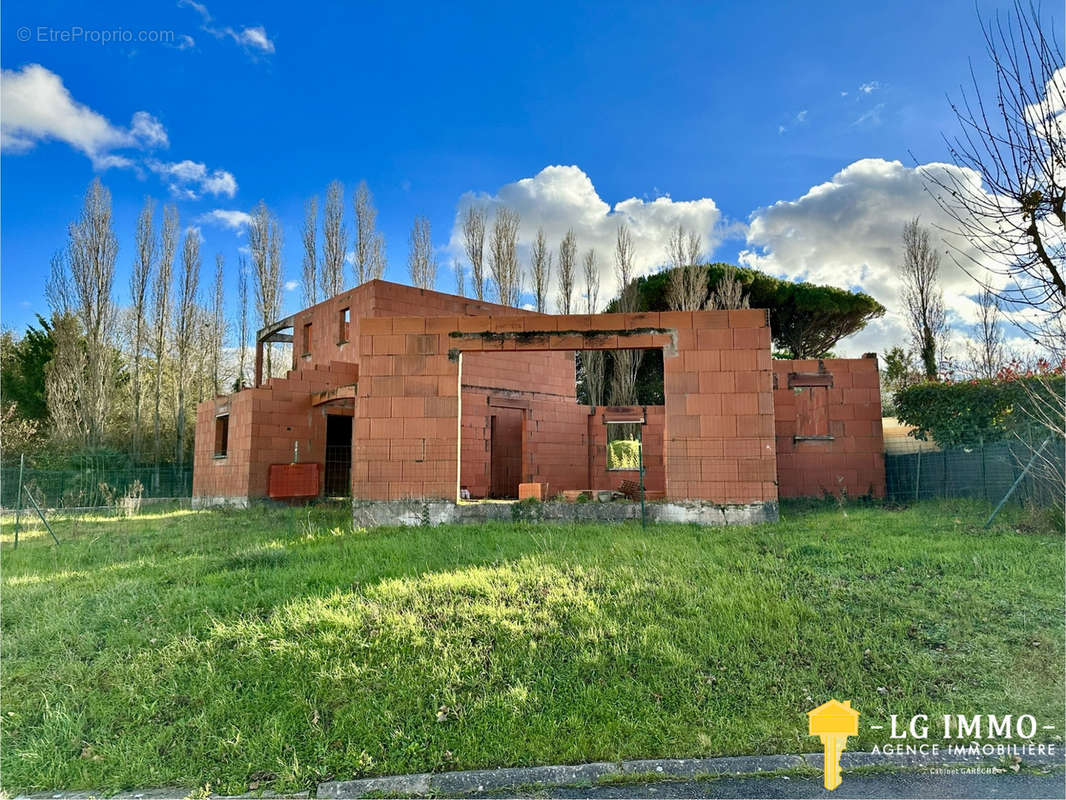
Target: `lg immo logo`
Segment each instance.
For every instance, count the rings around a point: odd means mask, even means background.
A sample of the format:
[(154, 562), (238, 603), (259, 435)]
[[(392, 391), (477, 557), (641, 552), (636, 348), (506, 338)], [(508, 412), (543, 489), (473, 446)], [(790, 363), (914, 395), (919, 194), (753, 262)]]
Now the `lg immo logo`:
[[(887, 725), (868, 723), (868, 727), (875, 737), (888, 730), (888, 743), (874, 745), (870, 753), (888, 755), (921, 755), (966, 757), (970, 758), (1043, 755), (1056, 756), (1062, 744), (1035, 741), (1043, 736), (1049, 738), (1056, 725), (1039, 723), (1033, 714), (944, 714), (933, 718), (923, 713), (908, 717), (892, 714)], [(851, 702), (833, 699), (808, 712), (810, 736), (819, 736), (824, 752), (824, 787), (830, 791), (841, 785), (840, 757), (847, 745), (848, 738), (859, 734), (859, 712), (851, 707)]]
[[(904, 754), (959, 755), (963, 756), (1054, 755), (1058, 746), (1054, 743), (1047, 744), (1034, 742), (1040, 733), (1046, 734), (1057, 729), (1055, 725), (1039, 723), (1033, 714), (979, 714), (975, 715), (945, 714), (933, 718), (925, 714), (917, 714), (906, 718), (894, 714), (889, 716), (888, 738), (893, 741), (873, 748), (872, 752), (893, 755)], [(887, 726), (870, 724), (871, 730), (884, 730)]]

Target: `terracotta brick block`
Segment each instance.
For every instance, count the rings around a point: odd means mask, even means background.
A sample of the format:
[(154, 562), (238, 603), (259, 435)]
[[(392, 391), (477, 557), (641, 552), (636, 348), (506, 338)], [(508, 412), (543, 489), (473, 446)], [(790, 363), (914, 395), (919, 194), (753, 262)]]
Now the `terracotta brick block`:
[(636, 313), (630, 313), (625, 315), (625, 330), (631, 330), (645, 328), (656, 328), (660, 327), (660, 316), (659, 312), (640, 312)]
[(424, 397), (394, 397), (391, 401), (391, 413), (393, 417), (401, 417), (410, 418), (415, 417), (420, 418), (425, 415), (425, 407), (426, 401)]
[(424, 400), (426, 416), (440, 418), (457, 418), (459, 410), (459, 397), (428, 397)]
[(526, 318), (517, 316), (495, 316), (490, 318), (490, 329), (494, 332), (519, 332), (523, 331)]
[(717, 351), (698, 350), (683, 352), (683, 364), (686, 371), (695, 373), (715, 371), (722, 368), (722, 357), (726, 354), (722, 354)]
[(706, 394), (698, 393), (686, 395), (685, 413), (691, 415), (706, 415), (717, 416), (722, 414), (723, 400), (721, 394)]
[(700, 435), (701, 421), (701, 417), (693, 415), (676, 415), (667, 418), (667, 432), (670, 437), (676, 439)]
[(519, 500), (534, 499), (540, 501), (546, 500), (547, 494), (547, 485), (538, 481), (533, 483), (520, 483), (518, 487), (518, 494)]
[(698, 388), (700, 393), (707, 394), (717, 393), (720, 394), (728, 394), (736, 391), (735, 375), (733, 372), (712, 371), (708, 372), (700, 372), (698, 376)]
[(733, 349), (733, 332), (727, 328), (713, 329), (701, 329), (696, 331), (698, 347), (703, 350), (729, 350)]
[(549, 347), (554, 349), (575, 350), (580, 350), (585, 346), (586, 342), (584, 337), (572, 334), (552, 334), (549, 338)]
[(364, 418), (383, 418), (392, 416), (392, 400), (388, 397), (366, 397), (361, 400), (359, 404), (359, 415)]
[(393, 319), (392, 332), (396, 334), (417, 334), (426, 332), (426, 319), (417, 317), (397, 317)]
[(759, 351), (749, 350), (733, 350), (721, 352), (721, 369), (731, 371), (755, 371), (758, 367), (757, 357)]
[(721, 416), (701, 416), (699, 419), (699, 430), (698, 435), (707, 438), (729, 438), (737, 436), (737, 417), (730, 415), (725, 415)]
[(458, 318), (454, 316), (444, 316), (442, 317), (426, 317), (425, 322), (424, 329), (426, 333), (441, 333), (448, 334), (454, 331), (458, 331)]
[(729, 327), (728, 311), (697, 311), (692, 313), (692, 326), (696, 329), (725, 329)]
[(404, 394), (405, 381), (404, 377), (388, 375), (389, 376), (374, 376), (360, 382), (360, 388), (364, 385), (369, 386), (369, 396), (382, 396), (386, 397), (400, 395)]
[(735, 329), (746, 328), (756, 328), (768, 326), (768, 312), (764, 309), (736, 309), (727, 311), (730, 328), (731, 327)]
[(372, 318), (365, 318), (360, 321), (360, 335), (367, 335), (392, 334), (392, 318)]
[(692, 329), (692, 312), (688, 311), (668, 311), (659, 313), (659, 326), (665, 328), (688, 329)]
[(751, 392), (738, 392), (722, 395), (722, 408), (724, 414), (739, 415), (758, 414), (758, 394)]
[(738, 480), (739, 469), (737, 460), (730, 458), (701, 458), (700, 463), (701, 473), (703, 480), (715, 482), (723, 481), (727, 482)]

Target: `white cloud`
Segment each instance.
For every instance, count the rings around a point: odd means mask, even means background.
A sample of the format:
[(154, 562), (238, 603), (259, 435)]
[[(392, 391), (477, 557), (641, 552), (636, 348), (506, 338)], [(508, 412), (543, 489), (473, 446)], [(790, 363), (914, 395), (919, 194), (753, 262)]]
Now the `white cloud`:
[(898, 273), (903, 225), (917, 215), (931, 230), (942, 256), (941, 263), (945, 302), (955, 322), (973, 322), (973, 303), (968, 298), (978, 291), (975, 283), (946, 252), (949, 246), (966, 246), (935, 226), (950, 227), (950, 222), (926, 189), (923, 173), (953, 175), (961, 181), (979, 184), (978, 174), (948, 164), (934, 163), (912, 168), (895, 161), (864, 159), (851, 164), (798, 199), (776, 203), (753, 212), (747, 234), (747, 249), (740, 254), (742, 264), (782, 277), (865, 291), (884, 305), (889, 313), (859, 334), (844, 341), (839, 348), (842, 354), (855, 355), (906, 342), (907, 336), (900, 312)]
[(188, 199), (196, 199), (205, 194), (233, 197), (237, 190), (237, 184), (233, 175), (227, 171), (219, 169), (209, 170), (203, 163), (186, 160), (179, 162), (161, 162), (153, 159), (146, 162), (147, 167), (167, 180), (170, 191), (176, 196)]
[(275, 50), (275, 46), (272, 40), (268, 36), (263, 26), (255, 26), (253, 27), (245, 27), (238, 33), (231, 33), (238, 43), (261, 51), (265, 53), (273, 53)]
[(284, 282), (284, 289), (291, 292), (295, 290), (300, 286), (299, 282), (294, 280)]
[(167, 133), (161, 122), (150, 114), (143, 111), (137, 111), (132, 117), (130, 132), (131, 136), (147, 148), (169, 148), (169, 141)]
[(134, 160), (112, 151), (133, 148), (166, 148), (169, 143), (166, 131), (162, 124), (148, 112), (139, 111), (134, 114), (129, 129), (112, 124), (107, 118), (74, 99), (59, 76), (39, 64), (29, 64), (18, 70), (3, 70), (0, 80), (0, 105), (4, 106), (0, 135), (3, 149), (9, 152), (20, 153), (30, 150), (39, 142), (51, 140), (62, 141), (87, 155), (97, 169), (133, 166)]
[[(448, 264), (456, 256), (468, 267), (462, 241), (462, 219), (469, 206), (480, 206), (487, 209), (490, 224), (496, 208), (507, 207), (518, 212), (521, 218), (519, 237), (522, 266), (528, 273), (528, 247), (542, 226), (555, 256), (549, 296), (552, 308), (557, 300), (557, 261), (559, 244), (569, 228), (573, 228), (577, 239), (580, 276), (580, 258), (590, 247), (596, 250), (601, 282), (599, 295), (601, 303), (617, 294), (618, 285), (614, 272), (614, 248), (617, 229), (624, 222), (629, 226), (633, 242), (635, 272), (639, 275), (651, 273), (663, 265), (665, 246), (672, 230), (679, 224), (702, 235), (706, 252), (712, 250), (720, 233), (721, 212), (711, 198), (677, 202), (666, 195), (648, 202), (634, 197), (617, 203), (613, 208), (599, 196), (589, 177), (578, 166), (547, 166), (535, 176), (504, 185), (493, 195), (467, 191), (460, 199), (447, 250)], [(575, 302), (581, 293), (575, 288)]]
[(10, 153), (26, 153), (39, 142), (52, 140), (64, 142), (88, 156), (96, 170), (145, 167), (165, 178), (172, 193), (186, 199), (196, 199), (204, 194), (233, 197), (237, 190), (236, 180), (230, 172), (220, 169), (208, 170), (204, 164), (192, 161), (164, 162), (152, 157), (141, 159), (136, 151), (166, 149), (170, 143), (165, 126), (147, 111), (135, 111), (128, 128), (116, 126), (104, 116), (74, 99), (59, 76), (38, 64), (28, 64), (20, 70), (3, 70), (0, 80), (0, 103), (3, 109), (0, 136), (3, 150)]
[(872, 125), (879, 125), (881, 122), (881, 113), (885, 107), (885, 103), (879, 103), (861, 114), (851, 123), (854, 128), (868, 123)]
[(858, 92), (863, 95), (868, 95), (881, 88), (881, 84), (877, 81), (870, 81), (859, 85)]
[(245, 227), (251, 223), (252, 219), (251, 215), (243, 211), (230, 209), (214, 209), (198, 217), (198, 221), (209, 224), (217, 224), (240, 233)]
[(201, 29), (218, 39), (229, 38), (246, 50), (264, 54), (271, 54), (275, 52), (275, 45), (268, 35), (263, 26), (243, 26), (238, 29), (228, 26), (218, 26), (214, 24), (214, 18), (205, 5), (194, 0), (179, 0), (178, 6), (192, 8), (201, 18)]

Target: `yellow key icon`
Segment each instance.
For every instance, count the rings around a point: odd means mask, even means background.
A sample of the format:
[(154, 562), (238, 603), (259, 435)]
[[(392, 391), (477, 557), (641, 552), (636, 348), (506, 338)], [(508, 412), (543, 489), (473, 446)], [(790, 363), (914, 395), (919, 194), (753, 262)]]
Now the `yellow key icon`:
[(824, 787), (828, 790), (833, 790), (841, 784), (840, 769), (840, 756), (846, 746), (847, 738), (858, 734), (858, 722), (859, 712), (851, 708), (850, 701), (840, 702), (833, 699), (808, 712), (809, 722), (809, 734), (820, 738), (824, 751)]

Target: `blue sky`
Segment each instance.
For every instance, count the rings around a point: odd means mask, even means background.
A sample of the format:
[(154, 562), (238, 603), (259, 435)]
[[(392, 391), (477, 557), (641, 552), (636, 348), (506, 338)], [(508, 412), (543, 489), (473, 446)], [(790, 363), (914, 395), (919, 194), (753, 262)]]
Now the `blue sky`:
[[(262, 197), (280, 216), (285, 230), (285, 280), (300, 279), (302, 204), (337, 177), (350, 192), (364, 178), (376, 198), (392, 280), (406, 281), (408, 232), (416, 214), (429, 216), (442, 261), (438, 288), (451, 291), (455, 214), (476, 193), (483, 202), (518, 206), (525, 236), (543, 224), (552, 239), (570, 214), (577, 218), (578, 243), (598, 248), (609, 286), (609, 231), (623, 216), (641, 230), (642, 269), (652, 269), (663, 231), (680, 219), (701, 228), (713, 258), (747, 263), (783, 275), (864, 288), (894, 309), (891, 261), (903, 220), (929, 212), (914, 167), (946, 159), (941, 132), (955, 130), (947, 99), (968, 76), (968, 58), (984, 68), (979, 25), (972, 2), (666, 3), (417, 4), (347, 3), (324, 9), (271, 3), (54, 3), (47, 6), (11, 0), (0, 11), (5, 94), (2, 170), (2, 316), (5, 327), (20, 328), (45, 308), (42, 292), (50, 255), (64, 244), (66, 223), (76, 216), (87, 183), (98, 174), (112, 192), (120, 247), (116, 283), (124, 300), (136, 216), (145, 195), (178, 205), (183, 224), (200, 227), (206, 265), (221, 251), (234, 266), (244, 234), (209, 219), (212, 210), (247, 211)], [(76, 26), (86, 31), (173, 31), (173, 43), (56, 41)], [(965, 323), (967, 286), (959, 276), (948, 276), (949, 301)], [(859, 349), (902, 333), (891, 318), (855, 345)], [(286, 292), (285, 311), (300, 307), (299, 288)], [(24, 91), (13, 119), (9, 87)], [(575, 168), (541, 172), (553, 164)], [(983, 14), (998, 5), (980, 1)]]

